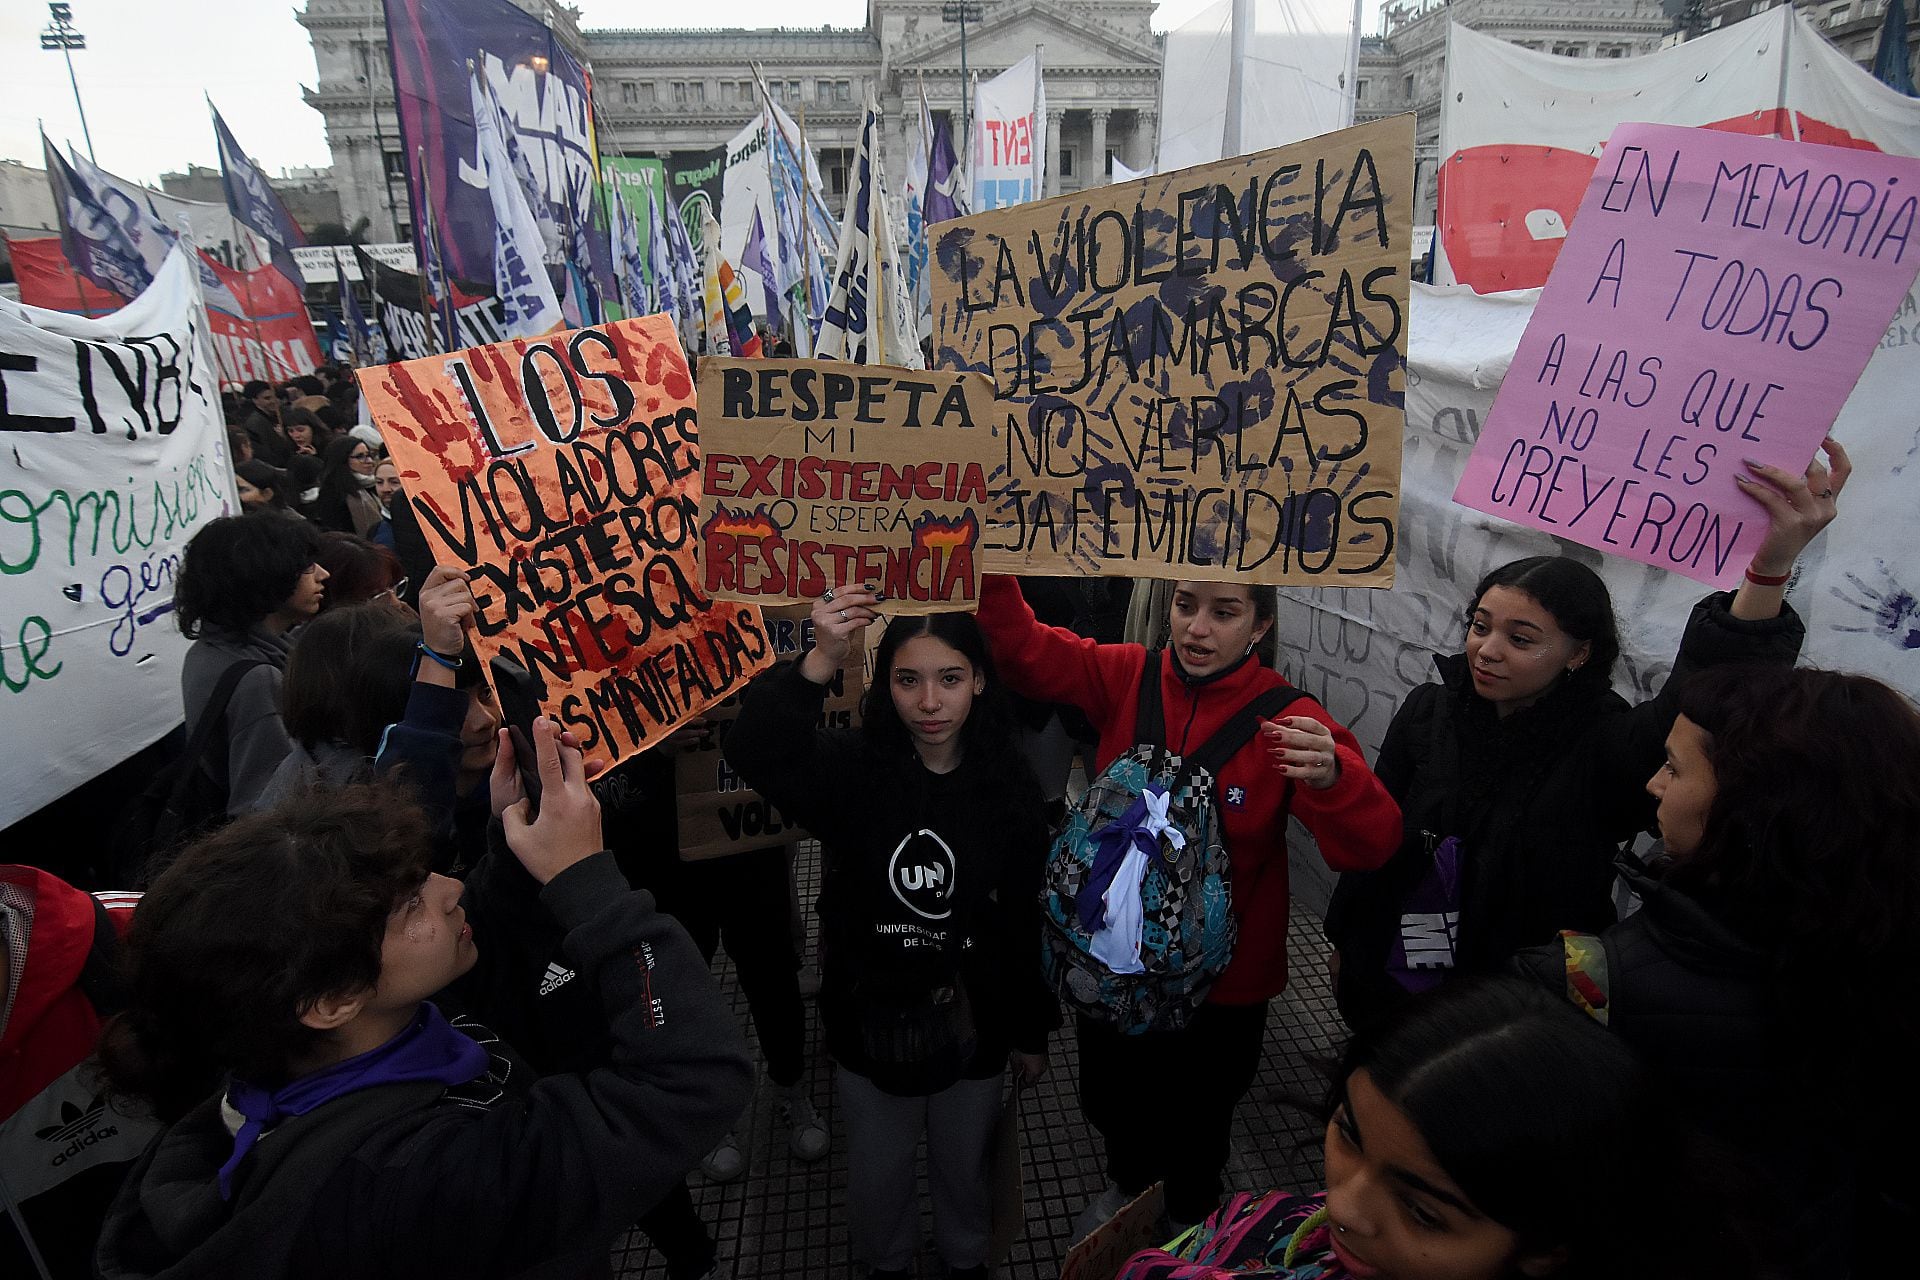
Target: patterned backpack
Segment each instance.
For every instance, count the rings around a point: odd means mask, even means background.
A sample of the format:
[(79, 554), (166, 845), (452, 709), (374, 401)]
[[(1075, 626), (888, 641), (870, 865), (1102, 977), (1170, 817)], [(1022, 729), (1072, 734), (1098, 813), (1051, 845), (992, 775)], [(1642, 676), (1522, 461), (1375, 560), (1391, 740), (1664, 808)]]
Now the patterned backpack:
[[(1167, 750), (1161, 695), (1162, 650), (1148, 651), (1139, 692), (1135, 745), (1111, 763), (1070, 811), (1051, 848), (1043, 896), (1043, 968), (1050, 984), (1070, 1008), (1130, 1035), (1184, 1027), (1230, 959), (1238, 930), (1232, 911), (1230, 864), (1216, 807), (1215, 786), (1220, 770), (1257, 733), (1261, 718), (1271, 718), (1305, 694), (1286, 685), (1264, 692), (1232, 716), (1214, 736), (1184, 758)], [(1140, 865), (1137, 963), (1134, 972), (1116, 971), (1113, 929), (1107, 929), (1108, 887), (1126, 879)], [(1131, 915), (1120, 920), (1130, 945)]]
[(1114, 1280), (1347, 1280), (1350, 1273), (1329, 1250), (1330, 1228), (1324, 1195), (1298, 1196), (1275, 1191), (1262, 1194), (1235, 1194), (1205, 1222), (1163, 1248), (1139, 1251), (1126, 1262)]

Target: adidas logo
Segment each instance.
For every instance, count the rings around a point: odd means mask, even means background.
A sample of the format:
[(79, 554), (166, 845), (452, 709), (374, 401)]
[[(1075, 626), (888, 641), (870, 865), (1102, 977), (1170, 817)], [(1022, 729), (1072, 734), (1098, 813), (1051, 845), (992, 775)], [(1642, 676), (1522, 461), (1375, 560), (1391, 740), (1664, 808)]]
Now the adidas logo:
[(69, 1101), (62, 1101), (60, 1109), (60, 1122), (37, 1129), (34, 1135), (41, 1140), (67, 1146), (53, 1158), (52, 1165), (56, 1167), (102, 1140), (118, 1135), (117, 1125), (98, 1126), (106, 1111), (106, 1099), (103, 1093), (95, 1096), (84, 1110)]
[(575, 977), (575, 971), (565, 968), (554, 962), (550, 962), (542, 979), (538, 994), (543, 997), (550, 995)]

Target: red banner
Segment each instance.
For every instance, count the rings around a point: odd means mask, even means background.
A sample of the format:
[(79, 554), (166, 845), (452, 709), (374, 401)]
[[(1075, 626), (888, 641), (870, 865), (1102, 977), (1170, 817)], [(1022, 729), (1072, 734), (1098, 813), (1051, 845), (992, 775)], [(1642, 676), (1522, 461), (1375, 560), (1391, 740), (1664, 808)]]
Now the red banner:
[(22, 303), (40, 308), (97, 318), (120, 308), (126, 302), (119, 295), (99, 288), (78, 274), (65, 256), (58, 235), (32, 239), (9, 239), (8, 244)]
[(256, 379), (277, 382), (310, 373), (322, 363), (322, 355), (299, 288), (269, 264), (246, 272), (234, 271), (207, 257), (207, 263), (247, 314), (237, 316), (210, 304), (208, 312), (223, 383), (235, 385)]
[[(208, 316), (223, 388), (256, 379), (277, 382), (313, 372), (323, 358), (299, 288), (269, 264), (246, 272), (231, 270), (202, 252), (202, 260), (241, 308), (236, 314), (222, 300), (209, 299)], [(84, 280), (73, 268), (63, 252), (58, 236), (8, 241), (23, 304), (96, 318), (125, 306), (125, 300)]]

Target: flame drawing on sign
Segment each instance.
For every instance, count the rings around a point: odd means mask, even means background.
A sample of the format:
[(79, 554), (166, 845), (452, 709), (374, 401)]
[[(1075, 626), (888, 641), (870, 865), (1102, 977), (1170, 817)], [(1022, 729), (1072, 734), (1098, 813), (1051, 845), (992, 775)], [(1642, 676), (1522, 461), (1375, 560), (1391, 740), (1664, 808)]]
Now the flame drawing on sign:
[(970, 509), (961, 517), (950, 521), (928, 515), (913, 530), (913, 543), (933, 553), (942, 553), (948, 559), (955, 553), (976, 543), (979, 535), (979, 525), (974, 512)]
[(716, 536), (729, 536), (740, 539), (761, 539), (779, 536), (780, 530), (764, 506), (751, 513), (733, 513), (722, 505), (716, 505), (715, 513), (709, 520), (703, 530), (703, 537), (710, 539)]

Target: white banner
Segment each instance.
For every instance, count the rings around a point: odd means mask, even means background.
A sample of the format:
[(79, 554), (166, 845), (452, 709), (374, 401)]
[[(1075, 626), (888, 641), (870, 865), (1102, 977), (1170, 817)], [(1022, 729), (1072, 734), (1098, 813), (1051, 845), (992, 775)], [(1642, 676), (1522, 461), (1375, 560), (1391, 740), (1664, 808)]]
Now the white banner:
[(1434, 280), (1467, 283), (1483, 293), (1543, 285), (1586, 188), (1602, 146), (1618, 123), (1641, 122), (1708, 127), (1829, 144), (1874, 147), (1893, 154), (1920, 155), (1920, 101), (1899, 95), (1850, 63), (1791, 6), (1779, 6), (1738, 24), (1656, 54), (1626, 59), (1573, 59), (1532, 51), (1454, 24), (1450, 29), (1440, 138), (1439, 229)]
[(152, 286), (124, 307), (97, 321), (0, 301), (0, 588), (0, 758), (0, 828), (10, 824), (162, 737), (182, 720), (180, 669), (188, 643), (172, 622), (173, 585), (185, 544), (200, 525), (238, 507), (213, 363), (197, 292), (194, 263), (178, 248), (165, 261)]
[[(1358, 57), (1359, 12), (1354, 0), (1272, 0), (1253, 6), (1253, 30), (1247, 34), (1241, 85), (1241, 154), (1282, 146), (1351, 126), (1354, 122), (1354, 75)], [(1231, 0), (1221, 0), (1165, 34), (1163, 50), (1160, 137), (1156, 170), (1163, 173), (1221, 159), (1231, 68)]]
[(1047, 154), (1045, 98), (1038, 53), (1020, 60), (998, 76), (979, 84), (975, 92), (975, 114), (972, 122), (973, 152), (970, 182), (974, 213), (1035, 200), (1043, 196), (1045, 158)]
[[(343, 268), (349, 282), (361, 282), (363, 278), (353, 246), (303, 246), (293, 249), (293, 255), (303, 274), (317, 283), (326, 283), (338, 267)], [(359, 248), (383, 264), (410, 273), (419, 273), (413, 244), (395, 243), (363, 244)]]

